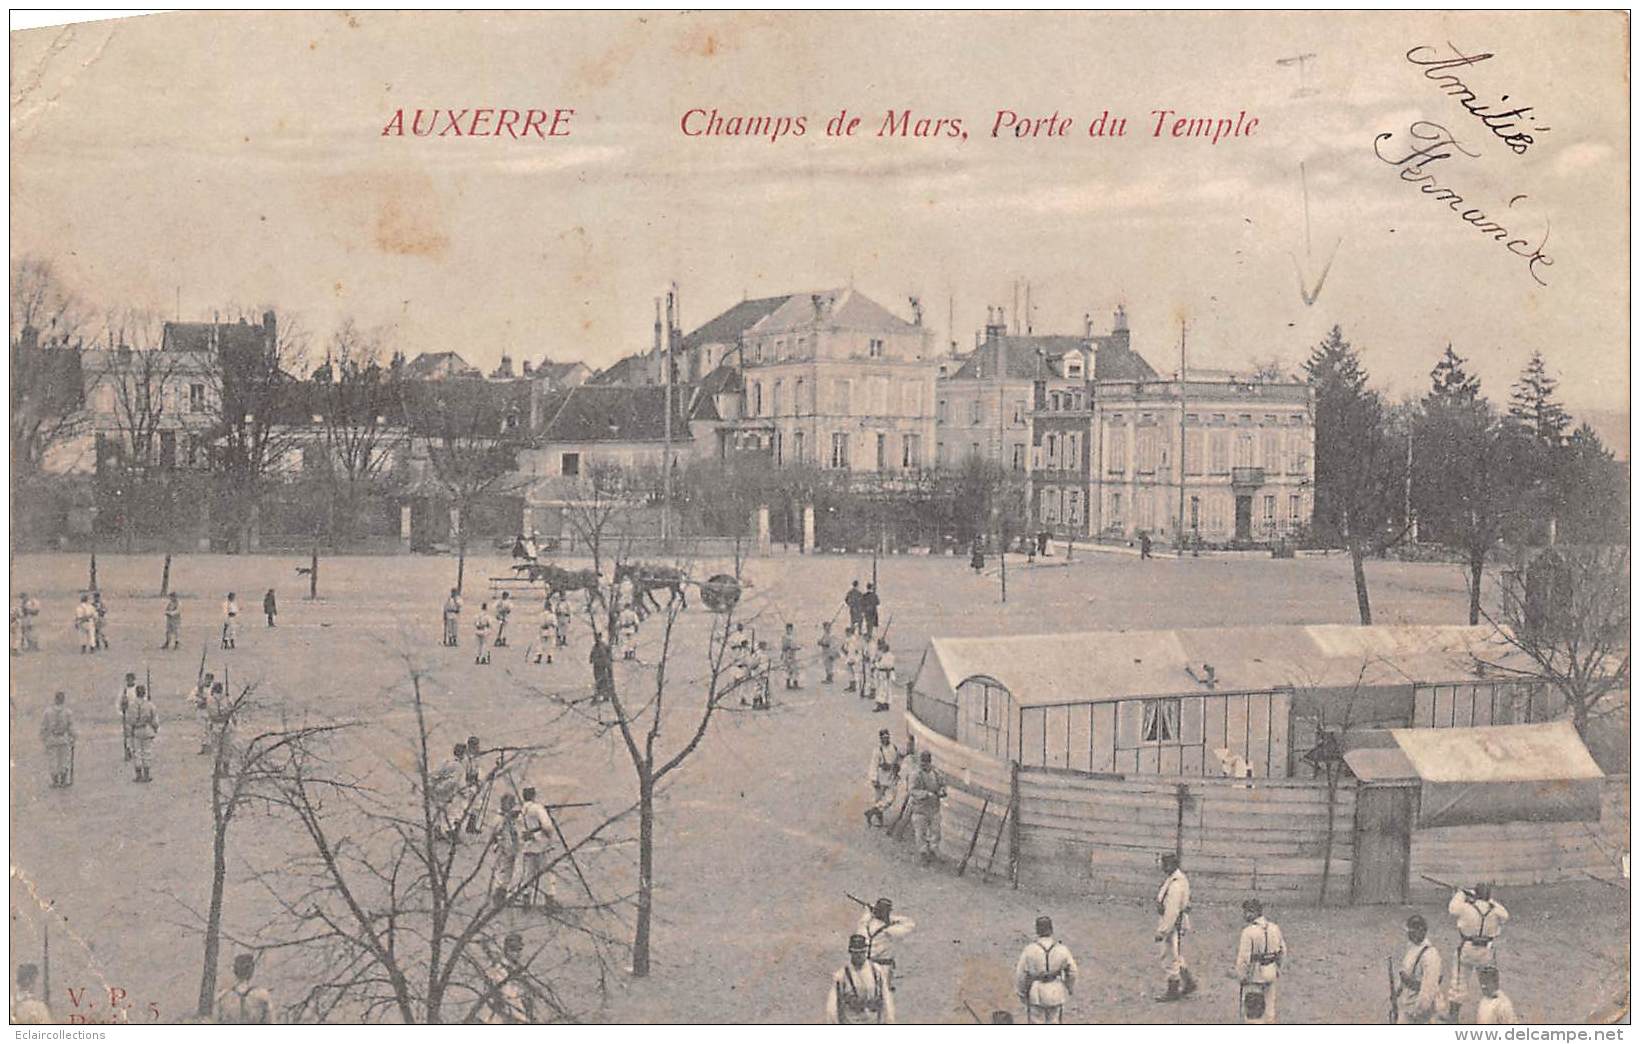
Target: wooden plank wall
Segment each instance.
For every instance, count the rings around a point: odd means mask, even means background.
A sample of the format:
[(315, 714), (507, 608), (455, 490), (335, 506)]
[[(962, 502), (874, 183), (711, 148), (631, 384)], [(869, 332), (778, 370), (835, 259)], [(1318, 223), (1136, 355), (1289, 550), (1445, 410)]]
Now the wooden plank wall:
[(1006, 831), (996, 840), (1009, 799), (1009, 765), (1005, 762), (944, 737), (908, 714), (906, 718), (908, 731), (915, 736), (918, 750), (932, 750), (934, 764), (946, 783), (948, 792), (941, 819), (941, 855), (955, 865), (960, 862), (967, 850), (981, 812), (989, 801), (979, 839), (975, 844), (968, 873), (982, 873), (991, 856), (992, 844), (997, 844), (992, 872), (1006, 877), (1010, 854), (1010, 840)]
[[(1176, 785), (1187, 786), (1182, 838), (1183, 861), (1195, 887), (1204, 893), (1275, 893), (1294, 901), (1315, 902), (1319, 896), (1326, 831), (1326, 794), (1324, 785), (1312, 781), (1257, 779), (1247, 781), (1194, 777), (1133, 779), (1096, 778), (1076, 773), (1031, 770), (1021, 773), (1021, 880), (1120, 895), (1153, 896), (1160, 880), (1158, 855), (1173, 850), (1178, 815)], [(1343, 784), (1337, 796), (1329, 898), (1348, 896), (1355, 789)]]
[(1504, 887), (1587, 880), (1587, 874), (1610, 880), (1620, 880), (1620, 856), (1627, 850), (1630, 812), (1628, 775), (1608, 776), (1603, 786), (1600, 822), (1543, 823), (1521, 822), (1415, 830), (1412, 841), (1410, 894), (1428, 899), (1443, 891), (1418, 877), (1423, 873), (1464, 887), (1486, 879)]

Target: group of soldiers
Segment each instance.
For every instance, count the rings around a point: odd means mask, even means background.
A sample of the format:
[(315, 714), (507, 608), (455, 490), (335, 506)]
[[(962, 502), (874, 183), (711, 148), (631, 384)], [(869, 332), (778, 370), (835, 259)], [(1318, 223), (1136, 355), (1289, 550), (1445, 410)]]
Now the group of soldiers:
[[(931, 751), (916, 752), (914, 735), (908, 739), (908, 749), (902, 752), (894, 745), (890, 729), (879, 729), (877, 746), (873, 751), (868, 768), (868, 782), (873, 796), (865, 812), (866, 824), (893, 831), (909, 810), (920, 861), (925, 865), (936, 861), (941, 837), (941, 804), (948, 791), (943, 779), (933, 766)], [(886, 821), (887, 810), (894, 805), (896, 797), (900, 797), (899, 810), (892, 825)], [(909, 760), (915, 767), (907, 772), (903, 766)]]
[[(81, 655), (93, 654), (109, 649), (109, 609), (99, 590), (83, 592), (74, 608), (71, 622)], [(10, 650), (13, 654), (40, 651), (38, 621), (42, 608), (39, 600), (24, 591), (10, 611)], [(168, 593), (163, 609), (164, 638), (160, 647), (163, 651), (181, 649), (182, 612), (178, 594)], [(221, 607), (222, 620), (219, 641), (223, 651), (237, 648), (240, 609), (235, 592), (229, 592)], [(274, 627), (277, 608), (275, 591), (271, 588), (265, 593), (263, 607), (268, 627)]]
[[(572, 619), (572, 610), (563, 592), (555, 592), (544, 598), (536, 636), (525, 646), (524, 657), (527, 664), (552, 664), (554, 649), (567, 647)], [(489, 602), (481, 602), (474, 618), (475, 664), (484, 665), (491, 663), (492, 650), (511, 646), (510, 624), (516, 605), (509, 591), (501, 591), (492, 614)], [(453, 648), (459, 645), (460, 618), (465, 606), (459, 589), (452, 588), (442, 608), (442, 645)]]
[(1513, 1024), (1519, 1021), (1511, 999), (1501, 991), (1501, 977), (1496, 960), (1499, 937), (1510, 916), (1506, 908), (1492, 897), (1492, 885), (1482, 882), (1469, 889), (1456, 888), (1448, 904), (1448, 913), (1454, 918), (1458, 937), (1451, 972), (1443, 977), (1444, 964), (1438, 947), (1429, 940), (1426, 918), (1414, 913), (1405, 923), (1408, 946), (1400, 961), (1391, 963), (1391, 1019), (1404, 1024), (1457, 1023), (1471, 993), (1478, 990), (1476, 1024)]
[[(465, 835), (494, 845), (491, 892), (497, 905), (553, 908), (556, 904), (556, 887), (549, 860), (555, 841), (563, 841), (550, 807), (539, 800), (535, 786), (518, 787), (507, 769), (507, 748), (485, 749), (477, 735), (455, 745), (451, 756), (429, 773), (429, 793), (438, 815), (434, 826), (440, 841), (459, 845)], [(488, 820), (491, 795), (502, 787), (497, 803), (498, 813), (494, 823)], [(485, 772), (480, 759), (495, 754), (495, 768)]]

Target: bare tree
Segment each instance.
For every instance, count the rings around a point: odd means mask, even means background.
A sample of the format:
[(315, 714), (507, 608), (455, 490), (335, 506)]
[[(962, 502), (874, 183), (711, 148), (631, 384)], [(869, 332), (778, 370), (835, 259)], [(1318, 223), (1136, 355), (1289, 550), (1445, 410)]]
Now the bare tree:
[(337, 329), (329, 344), (325, 361), (311, 376), (325, 449), (325, 475), (332, 488), (331, 515), (332, 538), (353, 536), (362, 500), (378, 485), (406, 443), (400, 367), (383, 365), (383, 348), (378, 333), (360, 330), (350, 318)]
[(1501, 655), (1476, 655), (1477, 666), (1502, 675), (1534, 679), (1553, 686), (1565, 700), (1574, 728), (1587, 740), (1590, 722), (1608, 711), (1608, 697), (1629, 691), (1631, 662), (1630, 552), (1627, 547), (1561, 547), (1542, 552), (1527, 568), (1504, 574), (1497, 613), (1485, 613)]
[(78, 343), (87, 310), (59, 279), (49, 262), (36, 257), (24, 257), (11, 262), (9, 405), (10, 460), (14, 482), (37, 476), (46, 454), (86, 431)]
[(161, 433), (176, 431), (172, 419), (180, 412), (178, 378), (192, 371), (194, 362), (187, 353), (162, 350), (159, 320), (151, 316), (130, 312), (108, 318), (111, 341), (106, 352), (96, 353), (100, 364), (89, 380), (93, 396), (112, 408), (99, 417), (100, 426), (113, 433), (114, 445), (104, 444), (104, 454), (98, 459), (98, 480), (118, 499), (120, 531), (128, 552), (132, 547), (137, 517), (157, 519), (161, 532), (170, 530), (164, 503), (152, 502), (152, 486), (173, 473), (175, 446), (170, 460), (163, 451)]
[[(453, 535), (458, 553), (458, 569), (455, 587), (459, 590), (464, 585), (465, 561), (474, 507), (488, 498), (517, 491), (524, 484), (514, 470), (520, 437), (518, 411), (493, 393), (498, 386), (476, 381), (442, 381), (428, 402), (420, 404), (424, 415), (416, 421), (423, 427), (428, 465), (438, 487), (451, 502)], [(412, 427), (407, 413), (407, 427)]]
[(281, 911), (257, 937), (264, 948), (292, 948), (307, 959), (314, 983), (289, 1009), (293, 1018), (325, 1021), (334, 1016), (362, 1022), (394, 1016), (407, 1023), (474, 1022), (511, 1004), (499, 995), (504, 988), (518, 998), (523, 1011), (509, 1014), (505, 1021), (576, 1021), (582, 1014), (555, 984), (555, 976), (590, 973), (594, 990), (603, 983), (612, 938), (601, 925), (622, 896), (596, 896), (588, 883), (586, 903), (552, 906), (539, 921), (514, 929), (531, 938), (532, 952), (497, 971), (516, 901), (546, 876), (594, 846), (632, 810), (620, 809), (560, 848), (532, 878), (511, 877), (511, 888), (495, 888), (501, 857), (496, 834), (462, 845), (442, 825), (446, 817), (459, 824), (481, 812), (485, 789), (508, 784), (516, 752), (502, 751), (494, 769), (456, 805), (450, 806), (431, 758), (429, 708), (424, 697), (425, 673), (406, 655), (413, 748), (408, 769), (395, 757), (385, 767), (399, 787), (376, 782), (369, 776), (345, 777), (310, 759), (294, 759), (278, 779), (281, 806), (295, 816), (308, 850), (277, 870), (257, 875)]

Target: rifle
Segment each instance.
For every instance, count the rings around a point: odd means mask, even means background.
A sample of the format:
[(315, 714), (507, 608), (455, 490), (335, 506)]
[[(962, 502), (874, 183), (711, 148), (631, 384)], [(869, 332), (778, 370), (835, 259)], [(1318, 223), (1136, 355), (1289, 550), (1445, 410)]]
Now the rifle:
[(1463, 888), (1427, 874), (1420, 873), (1419, 876), (1429, 882), (1451, 891), (1460, 892), (1467, 896), (1473, 897), (1474, 893), (1471, 889)]
[(850, 893), (845, 892), (845, 896), (852, 901), (863, 907), (869, 911), (874, 909), (873, 904), (867, 902), (857, 897)]
[(1394, 958), (1386, 958), (1389, 984), (1390, 988), (1389, 1011), (1389, 1024), (1399, 1024), (1399, 986), (1396, 973)]

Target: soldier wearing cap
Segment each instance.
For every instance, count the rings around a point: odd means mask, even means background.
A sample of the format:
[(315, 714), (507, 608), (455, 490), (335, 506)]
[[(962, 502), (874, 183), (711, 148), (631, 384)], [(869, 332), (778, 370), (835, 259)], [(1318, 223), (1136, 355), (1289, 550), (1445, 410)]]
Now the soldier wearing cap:
[(1183, 949), (1183, 940), (1190, 930), (1190, 884), (1175, 853), (1161, 855), (1160, 864), (1165, 877), (1156, 897), (1158, 919), (1154, 938), (1161, 946), (1162, 961), (1168, 977), (1166, 993), (1156, 998), (1160, 1001), (1175, 1001), (1194, 992), (1197, 985), (1186, 964)]
[(255, 957), (248, 953), (241, 953), (235, 957), (233, 965), (234, 983), (218, 994), (216, 1005), (216, 1022), (223, 1024), (270, 1024), (275, 1021), (271, 993), (266, 988), (253, 986), (251, 981), (255, 968)]
[(1458, 1022), (1461, 1007), (1468, 995), (1468, 985), (1481, 968), (1495, 965), (1496, 943), (1509, 917), (1508, 911), (1492, 898), (1492, 885), (1482, 881), (1471, 890), (1457, 889), (1449, 903), (1448, 912), (1455, 917), (1460, 940), (1448, 989), (1448, 1019), (1454, 1023)]
[(1486, 966), (1478, 970), (1477, 977), (1482, 997), (1477, 1006), (1476, 1023), (1480, 1025), (1514, 1025), (1520, 1021), (1510, 998), (1499, 990), (1500, 976), (1497, 966)]
[(869, 960), (878, 967), (889, 990), (893, 990), (893, 980), (896, 964), (892, 951), (894, 943), (908, 934), (916, 926), (911, 919), (893, 914), (892, 900), (881, 896), (861, 918), (857, 930), (867, 940)]
[(520, 818), (517, 798), (511, 793), (501, 795), (500, 804), (500, 818), (493, 832), (495, 854), (492, 870), (491, 896), (498, 907), (508, 905), (515, 883), (518, 860), (522, 845)]
[(556, 906), (556, 894), (554, 877), (548, 869), (548, 856), (552, 846), (553, 821), (547, 808), (536, 800), (537, 792), (535, 787), (524, 787), (522, 792), (521, 827), (522, 878), (518, 883), (524, 890), (522, 896), (524, 906), (532, 906), (535, 896), (544, 896), (545, 907), (549, 910)]
[(1035, 923), (1035, 939), (1023, 949), (1017, 962), (1014, 974), (1016, 992), (1026, 1009), (1029, 1024), (1060, 1024), (1063, 1020), (1063, 1008), (1073, 990), (1078, 970), (1073, 956), (1066, 945), (1054, 938), (1052, 919), (1046, 916), (1039, 916)]
[(925, 750), (919, 754), (919, 767), (910, 784), (909, 799), (914, 831), (920, 852), (920, 859), (924, 864), (936, 860), (941, 834), (941, 802), (946, 793), (946, 786), (932, 764), (932, 753)]
[(849, 961), (835, 973), (827, 997), (825, 1023), (830, 1024), (891, 1024), (895, 1021), (893, 997), (887, 974), (877, 963), (870, 960), (870, 942), (865, 934), (852, 934), (848, 940)]
[(868, 782), (873, 792), (873, 802), (864, 813), (867, 824), (884, 825), (884, 813), (892, 801), (899, 784), (901, 753), (893, 743), (890, 730), (885, 728), (879, 730), (879, 745), (874, 751), (868, 770)]
[(482, 1021), (487, 1024), (531, 1024), (535, 1022), (534, 999), (527, 987), (528, 974), (523, 957), (523, 940), (520, 933), (512, 932), (505, 935), (501, 957), (491, 962), (486, 971), (489, 987), (485, 995)]
[(1414, 914), (1407, 919), (1405, 927), (1409, 945), (1399, 964), (1395, 992), (1399, 1022), (1403, 1024), (1429, 1024), (1438, 1013), (1441, 993), (1442, 959), (1437, 949), (1427, 938), (1427, 923), (1421, 915)]
[(66, 697), (64, 691), (56, 691), (53, 704), (42, 716), (40, 734), (48, 755), (52, 787), (66, 787), (72, 784), (73, 752), (77, 736), (72, 713), (65, 705)]
[(1261, 901), (1249, 898), (1241, 904), (1245, 923), (1239, 938), (1234, 974), (1240, 983), (1239, 1005), (1242, 1021), (1251, 1024), (1274, 1024), (1277, 1020), (1277, 985), (1286, 951), (1284, 939), (1279, 926), (1265, 918)]

